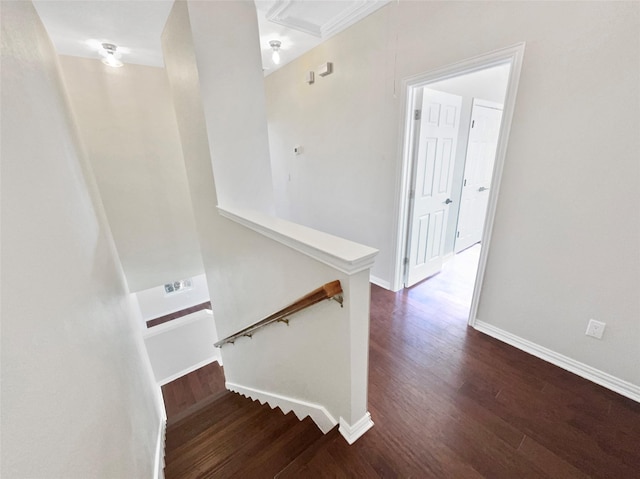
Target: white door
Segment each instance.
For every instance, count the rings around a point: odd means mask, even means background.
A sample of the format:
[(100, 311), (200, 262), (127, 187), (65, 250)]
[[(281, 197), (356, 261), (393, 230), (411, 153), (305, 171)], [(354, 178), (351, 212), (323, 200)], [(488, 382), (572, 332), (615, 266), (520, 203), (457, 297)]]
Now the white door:
[(457, 253), (481, 241), (488, 204), (489, 193), (493, 172), (502, 115), (502, 105), (480, 100), (474, 99), (466, 158), (460, 208), (458, 216), (458, 223), (454, 250)]
[(412, 197), (407, 252), (407, 269), (405, 285), (410, 286), (440, 271), (443, 260), (443, 249), (451, 195), (453, 171), (458, 135), (462, 97), (424, 88), (418, 142), (417, 155), (414, 162), (414, 183), (411, 193)]

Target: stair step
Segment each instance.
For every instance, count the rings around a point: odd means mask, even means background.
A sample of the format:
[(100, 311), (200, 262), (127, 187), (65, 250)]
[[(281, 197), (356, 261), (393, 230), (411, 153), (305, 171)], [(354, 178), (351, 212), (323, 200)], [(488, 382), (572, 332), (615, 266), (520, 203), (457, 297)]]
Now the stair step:
[[(252, 477), (245, 474), (245, 470), (254, 463), (256, 455), (262, 451), (270, 448), (278, 436), (284, 435), (287, 431), (296, 427), (299, 422), (295, 416), (279, 417), (275, 416), (276, 411), (271, 411), (271, 413), (257, 421), (253, 421), (248, 428), (243, 428), (243, 434), (226, 444), (222, 450), (226, 452), (226, 457), (221, 461), (202, 463), (199, 469), (201, 473), (212, 473), (220, 477), (239, 477), (241, 472), (243, 477)], [(259, 472), (262, 477), (269, 476), (268, 472), (259, 468)]]
[[(238, 427), (258, 416), (266, 414), (258, 404), (254, 404), (245, 398), (235, 397), (230, 393), (230, 397), (224, 397), (220, 408), (216, 408), (216, 403), (200, 412), (196, 418), (185, 423), (176, 429), (167, 429), (167, 452), (166, 456), (168, 460), (174, 455), (181, 455), (193, 445), (209, 441), (213, 442), (217, 439), (216, 435), (223, 436), (229, 433), (233, 433), (233, 429)], [(211, 416), (207, 416), (207, 412), (211, 412)]]
[(242, 410), (246, 407), (246, 403), (245, 399), (235, 394), (226, 391), (215, 400), (205, 405), (197, 410), (191, 415), (183, 418), (179, 421), (168, 421), (167, 428), (167, 447), (174, 448), (193, 437), (197, 435), (202, 431), (227, 418), (237, 411)]
[(324, 436), (309, 417), (300, 422), (292, 412), (285, 415), (278, 409), (272, 410), (268, 404), (263, 405), (234, 393), (226, 392), (215, 398), (193, 406), (190, 413), (174, 419), (167, 426), (167, 437), (165, 477), (169, 479), (176, 478), (217, 477), (274, 477)]
[(323, 437), (323, 434), (311, 419), (307, 417), (303, 421), (299, 421), (270, 443), (265, 447), (255, 452), (250, 462), (244, 466), (241, 472), (244, 477), (260, 477), (263, 475), (270, 477), (274, 477), (284, 468), (293, 461), (308, 448)]
[(315, 442), (306, 448), (274, 476), (274, 478), (278, 479), (305, 477), (304, 473), (307, 465), (321, 449), (330, 443), (340, 438), (337, 425), (332, 430), (325, 434), (320, 436)]
[(191, 417), (212, 404), (225, 395), (230, 394), (228, 390), (223, 390), (214, 395), (212, 395), (190, 406), (186, 409), (168, 419), (167, 423), (167, 427), (178, 427), (183, 422), (188, 421)]
[(167, 455), (166, 477), (196, 477), (215, 473), (217, 476), (228, 477), (229, 471), (241, 468), (250, 459), (251, 451), (257, 447), (265, 447), (269, 444), (262, 442), (265, 435), (282, 433), (285, 429), (293, 426), (298, 420), (293, 416), (283, 417), (279, 412), (259, 407), (248, 407), (244, 414), (235, 414), (233, 418), (224, 424), (220, 422), (195, 437), (176, 450), (176, 454)]

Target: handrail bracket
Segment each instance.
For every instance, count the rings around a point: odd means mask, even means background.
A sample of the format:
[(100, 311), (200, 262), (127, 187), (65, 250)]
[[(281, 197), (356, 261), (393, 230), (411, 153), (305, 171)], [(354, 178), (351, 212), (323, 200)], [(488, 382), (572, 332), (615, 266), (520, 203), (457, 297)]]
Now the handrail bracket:
[(329, 298), (339, 303), (341, 308), (345, 307), (344, 306), (344, 298), (342, 294), (340, 294)]

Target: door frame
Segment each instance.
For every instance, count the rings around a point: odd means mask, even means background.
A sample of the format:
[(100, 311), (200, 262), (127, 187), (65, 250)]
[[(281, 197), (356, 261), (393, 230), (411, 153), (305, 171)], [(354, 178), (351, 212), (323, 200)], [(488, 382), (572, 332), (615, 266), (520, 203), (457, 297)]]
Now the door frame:
[(502, 124), (500, 130), (497, 150), (482, 239), (483, 243), (481, 250), (468, 322), (472, 327), (475, 323), (480, 294), (486, 266), (489, 247), (498, 200), (500, 184), (513, 115), (525, 48), (525, 42), (514, 45), (406, 78), (402, 82), (402, 100), (403, 110), (400, 125), (398, 152), (398, 157), (402, 159), (398, 166), (396, 196), (396, 231), (394, 259), (394, 273), (391, 286), (392, 291), (398, 291), (404, 287), (405, 273), (405, 264), (404, 259), (407, 253), (407, 240), (409, 216), (411, 204), (410, 194), (414, 159), (414, 150), (416, 146), (416, 122), (413, 114), (419, 90), (431, 83), (444, 80), (508, 63), (511, 65), (504, 104)]

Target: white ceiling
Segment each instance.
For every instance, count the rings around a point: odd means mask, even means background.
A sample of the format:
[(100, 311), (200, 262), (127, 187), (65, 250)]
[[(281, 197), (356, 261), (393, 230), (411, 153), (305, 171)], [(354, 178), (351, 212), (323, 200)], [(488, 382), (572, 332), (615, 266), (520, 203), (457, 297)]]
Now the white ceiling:
[[(59, 54), (92, 58), (100, 58), (95, 44), (106, 42), (118, 45), (124, 62), (156, 66), (163, 66), (160, 39), (161, 34), (174, 0), (113, 1), (38, 0), (33, 3), (49, 34), (56, 49)], [(94, 45), (88, 44), (93, 40)]]
[[(59, 54), (99, 59), (97, 49), (102, 42), (117, 44), (123, 62), (154, 66), (163, 66), (160, 37), (174, 0), (34, 0), (34, 4)], [(255, 0), (258, 17), (260, 41), (265, 75), (271, 73), (389, 2), (391, 0)], [(271, 58), (270, 40), (281, 40), (281, 62), (279, 66), (274, 65)]]

